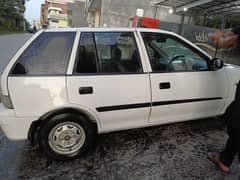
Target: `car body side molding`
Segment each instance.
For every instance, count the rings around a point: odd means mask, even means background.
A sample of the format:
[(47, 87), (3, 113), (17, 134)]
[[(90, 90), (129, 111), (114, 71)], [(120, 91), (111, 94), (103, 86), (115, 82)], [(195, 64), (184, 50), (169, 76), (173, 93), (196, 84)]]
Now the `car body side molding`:
[(111, 106), (98, 107), (95, 109), (99, 112), (114, 111), (119, 110), (123, 110), (139, 108), (143, 108), (153, 106), (159, 106), (168, 105), (179, 104), (195, 102), (208, 101), (224, 99), (221, 97), (212, 97), (210, 98), (205, 98), (187, 99), (179, 100), (165, 101), (153, 102), (152, 104), (150, 103), (145, 103), (131, 104), (127, 104)]

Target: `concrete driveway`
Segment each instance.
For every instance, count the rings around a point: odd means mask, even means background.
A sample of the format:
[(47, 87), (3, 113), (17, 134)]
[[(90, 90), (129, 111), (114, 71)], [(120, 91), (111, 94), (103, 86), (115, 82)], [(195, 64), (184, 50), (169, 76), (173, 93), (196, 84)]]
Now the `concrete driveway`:
[[(196, 180), (200, 179), (205, 180), (239, 180), (240, 168), (235, 160), (231, 175), (226, 175), (216, 170), (215, 166), (206, 159), (208, 150), (221, 150), (227, 138), (223, 124), (217, 119), (208, 119), (198, 121), (181, 123), (162, 126), (119, 132), (108, 134), (100, 135), (97, 139), (96, 147), (86, 155), (73, 161), (67, 162), (57, 162), (46, 159), (37, 148), (30, 147), (27, 141), (17, 142), (8, 141), (0, 129), (0, 175), (1, 179), (63, 179), (116, 180), (156, 180), (160, 179), (167, 180), (179, 180), (183, 179)], [(8, 61), (10, 56), (19, 48), (23, 42), (32, 35), (20, 35), (0, 36), (0, 69), (2, 70)]]

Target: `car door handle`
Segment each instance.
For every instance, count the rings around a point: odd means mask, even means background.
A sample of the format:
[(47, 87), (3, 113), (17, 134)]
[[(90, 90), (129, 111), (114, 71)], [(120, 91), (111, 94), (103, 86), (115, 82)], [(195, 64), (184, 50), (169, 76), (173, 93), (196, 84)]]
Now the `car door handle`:
[(170, 82), (163, 82), (159, 84), (159, 88), (162, 89), (170, 89), (171, 87)]
[(93, 94), (93, 88), (91, 87), (80, 87), (79, 90), (79, 94)]

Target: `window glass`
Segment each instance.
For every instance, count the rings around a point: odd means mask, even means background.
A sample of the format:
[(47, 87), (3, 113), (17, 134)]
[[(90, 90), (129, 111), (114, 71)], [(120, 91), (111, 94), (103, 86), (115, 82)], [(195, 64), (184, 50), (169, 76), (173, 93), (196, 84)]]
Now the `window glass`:
[(80, 41), (79, 43), (78, 52), (76, 60), (77, 61), (76, 72), (79, 73), (97, 73), (97, 59), (95, 46), (94, 41), (93, 33), (81, 33)]
[(195, 50), (179, 40), (176, 39), (176, 38), (169, 35), (165, 35), (158, 33), (142, 33), (143, 38), (145, 45), (153, 71), (162, 72), (166, 72), (189, 71), (203, 71), (208, 69), (206, 58)]
[(95, 33), (95, 39), (97, 52), (99, 63), (99, 72), (104, 73), (131, 73), (142, 72), (138, 51), (133, 33), (127, 32), (121, 32), (105, 33), (99, 32), (101, 33)]
[(54, 75), (65, 74), (67, 69), (68, 63), (70, 57), (73, 44), (75, 35), (75, 32), (45, 32), (38, 36), (33, 42), (23, 53), (19, 58), (12, 71), (12, 74), (39, 75)]
[(140, 60), (137, 48), (133, 34), (128, 32), (124, 33), (120, 32), (107, 32), (109, 33), (101, 32), (97, 32), (95, 33), (81, 33), (80, 43), (78, 51), (79, 51), (77, 58), (76, 72), (79, 73), (130, 73), (143, 72), (140, 64)]

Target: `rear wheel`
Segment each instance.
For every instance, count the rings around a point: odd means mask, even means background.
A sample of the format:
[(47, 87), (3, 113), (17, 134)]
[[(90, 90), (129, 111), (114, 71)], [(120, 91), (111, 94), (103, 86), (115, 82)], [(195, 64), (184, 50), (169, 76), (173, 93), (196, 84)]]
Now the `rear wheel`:
[(85, 117), (81, 115), (71, 114), (62, 114), (54, 117), (44, 123), (39, 132), (38, 139), (40, 149), (46, 154), (49, 158), (57, 160), (69, 160), (73, 159), (87, 151), (93, 144), (96, 133), (96, 129), (93, 123), (89, 122)]

